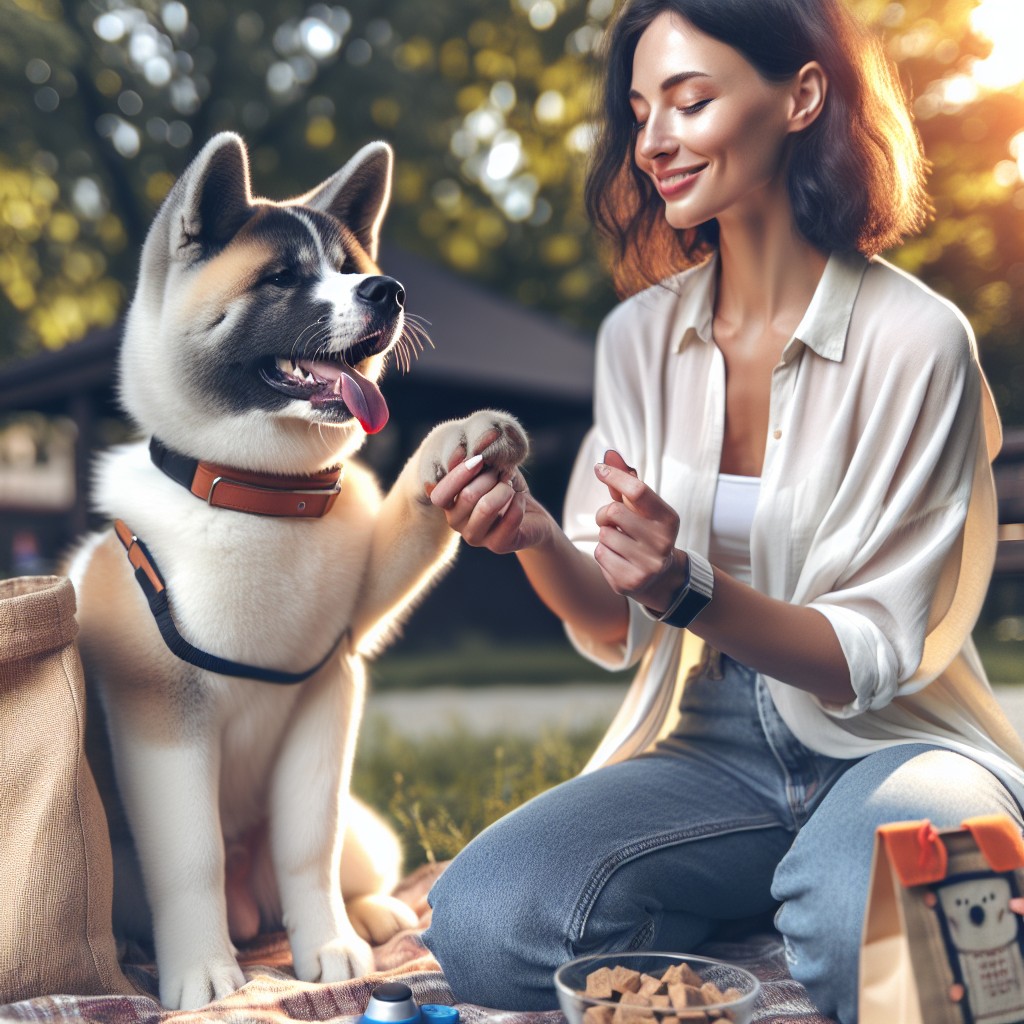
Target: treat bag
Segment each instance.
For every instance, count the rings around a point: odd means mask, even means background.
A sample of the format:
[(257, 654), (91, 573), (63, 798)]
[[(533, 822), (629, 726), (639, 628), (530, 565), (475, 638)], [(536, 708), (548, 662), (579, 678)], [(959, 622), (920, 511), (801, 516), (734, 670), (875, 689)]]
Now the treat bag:
[(75, 596), (71, 581), (60, 577), (25, 577), (0, 581), (0, 894), (0, 1004), (49, 994), (135, 994), (118, 965), (111, 926), (112, 859), (105, 815), (83, 751), (85, 695), (82, 668), (76, 647)]
[(860, 955), (859, 1024), (1013, 1024), (1024, 1020), (1024, 920), (1008, 908), (1009, 900), (1024, 893), (1024, 842), (1015, 823), (1004, 814), (967, 819), (960, 829), (936, 831), (927, 820), (888, 824), (877, 829)]

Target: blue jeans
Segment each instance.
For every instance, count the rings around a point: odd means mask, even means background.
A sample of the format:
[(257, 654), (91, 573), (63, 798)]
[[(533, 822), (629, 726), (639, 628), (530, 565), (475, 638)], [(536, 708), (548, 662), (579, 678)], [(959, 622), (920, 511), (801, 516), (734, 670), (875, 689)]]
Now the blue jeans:
[(691, 951), (725, 923), (776, 910), (792, 976), (804, 984), (820, 1011), (846, 1024), (856, 1022), (858, 956), (875, 827), (890, 821), (928, 818), (938, 827), (952, 827), (971, 815), (1003, 812), (1023, 824), (1014, 798), (990, 772), (964, 756), (923, 744), (895, 746), (858, 760), (838, 760), (812, 752), (792, 735), (754, 671), (723, 656), (720, 674), (707, 669), (685, 687), (676, 733), (650, 754), (581, 776), (538, 796), (482, 832), (456, 858), (430, 891), (433, 921), (424, 938), (460, 1001), (512, 1010), (545, 1010), (557, 1007), (551, 975), (566, 960), (589, 953), (641, 950)]

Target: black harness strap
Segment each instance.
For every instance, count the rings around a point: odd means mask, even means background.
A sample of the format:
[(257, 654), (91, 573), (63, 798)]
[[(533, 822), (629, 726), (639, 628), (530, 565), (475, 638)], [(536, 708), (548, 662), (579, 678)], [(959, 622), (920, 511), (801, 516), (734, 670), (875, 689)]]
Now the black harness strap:
[(327, 664), (351, 633), (347, 628), (321, 661), (307, 671), (292, 673), (243, 664), (219, 657), (195, 647), (182, 637), (174, 622), (170, 611), (166, 587), (156, 564), (145, 545), (138, 537), (131, 533), (121, 520), (115, 522), (115, 532), (127, 551), (129, 559), (135, 569), (134, 575), (146, 598), (161, 635), (168, 649), (178, 658), (200, 669), (223, 675), (282, 685), (293, 685), (307, 680)]

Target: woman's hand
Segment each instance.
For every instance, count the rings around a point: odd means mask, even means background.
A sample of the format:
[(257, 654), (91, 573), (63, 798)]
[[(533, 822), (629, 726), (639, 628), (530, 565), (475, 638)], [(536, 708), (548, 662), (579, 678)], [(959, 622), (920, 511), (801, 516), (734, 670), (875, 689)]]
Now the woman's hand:
[(596, 520), (600, 530), (595, 556), (607, 582), (616, 593), (633, 598), (654, 611), (663, 611), (669, 607), (673, 596), (684, 583), (687, 575), (686, 555), (675, 547), (680, 517), (655, 492), (642, 482), (616, 451), (608, 450), (604, 463), (596, 464), (595, 473), (608, 488), (613, 501), (597, 511)]
[(435, 485), (427, 485), (426, 490), (432, 504), (444, 510), (449, 526), (472, 546), (483, 547), (500, 554), (524, 550), (544, 543), (550, 540), (557, 526), (546, 511), (530, 494), (522, 474), (516, 469), (508, 476), (484, 465), (482, 456), (477, 455), (456, 465)]

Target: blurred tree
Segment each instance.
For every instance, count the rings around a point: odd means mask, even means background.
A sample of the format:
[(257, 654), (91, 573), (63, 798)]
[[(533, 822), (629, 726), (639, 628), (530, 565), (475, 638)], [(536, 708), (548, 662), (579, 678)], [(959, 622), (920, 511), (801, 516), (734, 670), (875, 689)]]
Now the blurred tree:
[[(75, 339), (91, 324), (108, 322), (130, 290), (137, 251), (151, 216), (196, 148), (218, 129), (237, 129), (249, 142), (256, 191), (275, 198), (305, 191), (337, 168), (363, 142), (384, 136), (397, 152), (394, 204), (384, 230), (398, 243), (589, 330), (615, 302), (580, 200), (600, 40), (614, 0), (349, 0), (346, 7), (278, 0), (170, 0), (0, 0), (0, 124), (0, 288), (0, 358)], [(957, 303), (973, 321), (1004, 417), (1024, 424), (1024, 57), (1021, 0), (847, 0), (857, 15), (883, 32), (911, 95), (933, 171), (936, 222), (891, 257)]]

